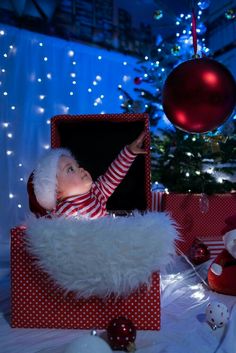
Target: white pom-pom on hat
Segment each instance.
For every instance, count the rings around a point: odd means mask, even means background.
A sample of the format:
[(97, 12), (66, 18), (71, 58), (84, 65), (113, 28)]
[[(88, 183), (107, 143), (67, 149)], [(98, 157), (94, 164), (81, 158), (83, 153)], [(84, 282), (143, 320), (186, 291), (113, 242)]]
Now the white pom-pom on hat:
[(39, 161), (37, 166), (34, 171), (34, 176), (33, 180), (35, 196), (39, 204), (47, 210), (51, 210), (56, 207), (57, 195), (56, 190), (57, 186), (57, 182), (56, 178), (57, 174), (58, 162), (61, 156), (65, 156), (72, 157), (71, 153), (68, 149), (64, 148), (58, 148), (56, 149), (52, 149)]

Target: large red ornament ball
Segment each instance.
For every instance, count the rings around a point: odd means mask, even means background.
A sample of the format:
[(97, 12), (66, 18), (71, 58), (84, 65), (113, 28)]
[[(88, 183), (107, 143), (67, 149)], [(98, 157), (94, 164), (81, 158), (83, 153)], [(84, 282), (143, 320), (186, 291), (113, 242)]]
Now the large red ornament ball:
[(225, 122), (225, 121), (233, 112), (236, 102), (236, 84), (233, 76), (224, 65), (214, 60), (207, 58), (199, 58), (184, 62), (174, 69), (167, 78), (163, 88), (163, 109), (168, 119), (177, 127), (189, 133), (203, 133), (213, 130)]
[(110, 345), (113, 350), (125, 350), (130, 352), (135, 350), (135, 347), (134, 342), (136, 338), (136, 329), (132, 321), (124, 317), (120, 317), (112, 320), (109, 324), (107, 330), (107, 335)]
[(205, 244), (200, 241), (199, 239), (195, 239), (190, 249), (189, 254), (189, 258), (192, 263), (196, 265), (198, 265), (209, 260), (210, 258), (210, 252)]

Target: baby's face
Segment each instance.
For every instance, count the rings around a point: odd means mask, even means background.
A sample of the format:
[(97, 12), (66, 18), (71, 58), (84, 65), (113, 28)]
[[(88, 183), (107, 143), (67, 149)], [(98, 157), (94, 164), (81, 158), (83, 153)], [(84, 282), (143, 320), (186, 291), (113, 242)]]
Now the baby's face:
[(91, 176), (87, 171), (80, 167), (74, 158), (66, 156), (61, 156), (58, 163), (57, 180), (57, 189), (58, 199), (83, 194), (87, 192), (91, 189), (92, 183), (93, 182)]

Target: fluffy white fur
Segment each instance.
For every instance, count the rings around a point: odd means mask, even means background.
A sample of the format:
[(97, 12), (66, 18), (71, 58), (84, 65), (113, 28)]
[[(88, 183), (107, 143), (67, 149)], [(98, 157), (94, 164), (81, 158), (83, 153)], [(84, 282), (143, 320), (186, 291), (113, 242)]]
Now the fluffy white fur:
[(225, 247), (231, 255), (235, 258), (236, 258), (236, 231), (235, 229), (226, 233), (223, 237), (223, 239)]
[(178, 237), (178, 233), (172, 220), (168, 214), (150, 212), (143, 215), (137, 213), (129, 217), (107, 217), (95, 220), (81, 220), (60, 218), (50, 219), (43, 219), (29, 218), (27, 229), (27, 242), (30, 252), (37, 257), (39, 266), (51, 276), (56, 282), (61, 287), (67, 292), (72, 291), (76, 292), (77, 296), (87, 298), (93, 295), (105, 297), (113, 293), (118, 296), (126, 296), (143, 284), (150, 284), (151, 273), (162, 269), (170, 262), (175, 252), (175, 241)]
[(64, 148), (56, 148), (58, 149), (53, 149), (47, 152), (38, 163), (38, 164), (34, 171), (34, 179), (33, 177), (34, 189), (35, 195), (38, 202), (41, 206), (48, 210), (50, 210), (54, 208), (56, 204), (56, 179), (57, 169), (59, 158), (63, 155), (71, 157), (71, 154), (69, 150)]

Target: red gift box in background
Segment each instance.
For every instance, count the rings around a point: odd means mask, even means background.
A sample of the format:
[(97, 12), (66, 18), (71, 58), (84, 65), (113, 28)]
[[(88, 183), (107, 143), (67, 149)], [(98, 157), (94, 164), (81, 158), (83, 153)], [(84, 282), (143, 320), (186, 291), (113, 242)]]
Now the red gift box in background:
[(207, 196), (208, 202), (208, 208), (204, 210), (201, 206), (201, 194), (183, 194), (159, 192), (152, 192), (152, 210), (168, 212), (176, 222), (179, 227), (180, 233), (183, 241), (177, 241), (177, 246), (182, 252), (187, 253), (195, 238), (202, 240), (208, 247), (211, 253), (211, 258), (215, 257), (223, 248), (223, 244), (221, 232), (225, 225), (225, 219), (231, 215), (235, 214), (236, 206), (236, 193), (218, 194)]
[[(72, 292), (65, 295), (46, 274), (37, 267), (31, 255), (26, 251), (25, 240), (25, 227), (16, 227), (11, 230), (11, 272), (12, 294), (12, 308), (11, 323), (12, 327), (49, 328), (105, 329), (111, 320), (118, 316), (125, 316), (133, 322), (137, 329), (146, 330), (160, 330), (160, 294), (159, 273), (153, 273), (152, 282), (148, 288), (143, 286), (126, 298), (111, 298), (104, 300), (94, 297), (88, 300), (76, 298)], [(124, 145), (131, 143), (144, 129), (149, 132), (149, 119), (147, 114), (102, 114), (98, 115), (62, 115), (52, 118), (51, 129), (51, 144), (53, 148), (60, 147), (68, 147), (74, 155), (91, 173), (94, 179), (104, 171), (104, 167), (108, 166)], [(125, 179), (109, 200), (108, 211), (125, 211), (135, 209), (142, 211), (151, 208), (150, 173), (150, 139), (148, 133), (144, 144), (148, 153), (137, 158), (131, 167)]]

